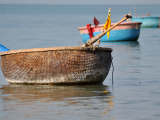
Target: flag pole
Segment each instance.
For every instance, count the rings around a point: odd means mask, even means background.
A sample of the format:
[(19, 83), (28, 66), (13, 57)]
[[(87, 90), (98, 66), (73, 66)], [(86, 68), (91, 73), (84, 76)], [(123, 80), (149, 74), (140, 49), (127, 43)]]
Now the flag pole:
[[(109, 8), (108, 12), (108, 16), (107, 16), (105, 24), (103, 28), (103, 31), (109, 29), (111, 26), (111, 21), (110, 17), (111, 13), (111, 8)], [(110, 31), (108, 31), (107, 34), (108, 39), (107, 40), (109, 39)]]
[(123, 18), (118, 22), (112, 26), (108, 29), (104, 31), (103, 31), (99, 34), (87, 41), (87, 43), (86, 43), (81, 47), (85, 47), (89, 46), (94, 43), (100, 38), (106, 34), (107, 32), (111, 30), (122, 22), (128, 19), (128, 18), (132, 18), (133, 17), (129, 15), (125, 15), (124, 18)]
[(107, 15), (106, 22), (108, 19), (108, 17), (110, 13), (111, 13), (111, 8), (109, 8), (108, 12), (108, 16)]

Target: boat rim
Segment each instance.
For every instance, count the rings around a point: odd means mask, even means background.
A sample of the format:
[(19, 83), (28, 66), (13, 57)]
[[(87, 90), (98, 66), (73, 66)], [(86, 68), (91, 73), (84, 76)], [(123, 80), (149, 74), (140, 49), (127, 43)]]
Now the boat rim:
[(0, 56), (10, 54), (22, 53), (37, 52), (53, 51), (62, 51), (66, 50), (75, 51), (73, 50), (82, 51), (89, 51), (87, 50), (92, 51), (96, 50), (101, 51), (107, 51), (111, 52), (114, 51), (110, 48), (104, 47), (92, 47), (94, 48), (88, 47), (50, 47), (48, 48), (37, 48), (27, 49), (13, 50), (2, 52), (0, 52)]
[(136, 17), (131, 17), (134, 18), (160, 18), (159, 16), (134, 16)]
[[(118, 25), (121, 25), (134, 24), (142, 24), (142, 22), (123, 22)], [(79, 27), (78, 30), (85, 29), (87, 29), (87, 27), (85, 26), (83, 27)], [(102, 27), (104, 26), (104, 24), (100, 24), (97, 26)], [(95, 25), (91, 25), (91, 28), (95, 28)], [(111, 25), (117, 24), (115, 23), (111, 23)]]

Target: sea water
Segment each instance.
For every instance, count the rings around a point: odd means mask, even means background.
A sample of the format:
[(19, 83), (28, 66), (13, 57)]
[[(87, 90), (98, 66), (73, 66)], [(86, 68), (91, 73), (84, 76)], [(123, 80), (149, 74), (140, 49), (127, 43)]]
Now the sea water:
[[(134, 42), (104, 42), (100, 44), (100, 46), (113, 48), (112, 54), (113, 60), (114, 72), (112, 66), (109, 73), (105, 80), (102, 84), (84, 85), (72, 85), (68, 86), (60, 85), (13, 85), (8, 83), (4, 77), (2, 71), (0, 71), (0, 119), (11, 120), (9, 119), (26, 120), (52, 119), (57, 120), (63, 119), (68, 120), (127, 120), (160, 120), (160, 49), (160, 28), (144, 28), (141, 29), (138, 41)], [(160, 16), (160, 5), (6, 5), (0, 4), (0, 43), (11, 50), (37, 48), (71, 46), (79, 46), (83, 44), (78, 28), (92, 23), (94, 15), (98, 19), (101, 24), (105, 23), (109, 8), (111, 8), (111, 19), (112, 23), (116, 23), (123, 18), (125, 14), (129, 14), (131, 11), (131, 15), (135, 16), (135, 6), (137, 15), (146, 15), (149, 13), (155, 16)], [(112, 85), (112, 71), (113, 73), (113, 79), (114, 83)]]

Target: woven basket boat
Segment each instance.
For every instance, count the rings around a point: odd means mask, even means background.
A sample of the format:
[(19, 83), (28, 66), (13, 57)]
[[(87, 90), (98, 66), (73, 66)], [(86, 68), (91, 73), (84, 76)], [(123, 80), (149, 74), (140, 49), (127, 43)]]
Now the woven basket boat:
[(6, 79), (9, 83), (22, 84), (67, 84), (92, 83), (100, 83), (104, 81), (109, 72), (112, 60), (111, 59), (111, 55), (112, 49), (110, 48), (97, 47), (95, 49), (87, 47), (52, 47), (50, 48), (37, 48), (31, 49), (13, 50), (2, 52), (0, 52), (1, 60), (1, 68), (4, 75)]

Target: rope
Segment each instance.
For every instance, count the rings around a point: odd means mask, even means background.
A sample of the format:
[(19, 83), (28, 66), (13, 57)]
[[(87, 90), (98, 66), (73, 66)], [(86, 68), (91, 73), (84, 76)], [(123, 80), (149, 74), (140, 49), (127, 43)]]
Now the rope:
[(114, 70), (113, 61), (113, 57), (111, 57), (111, 61), (112, 67), (113, 68), (112, 71), (112, 86), (114, 82), (113, 81), (113, 74)]

